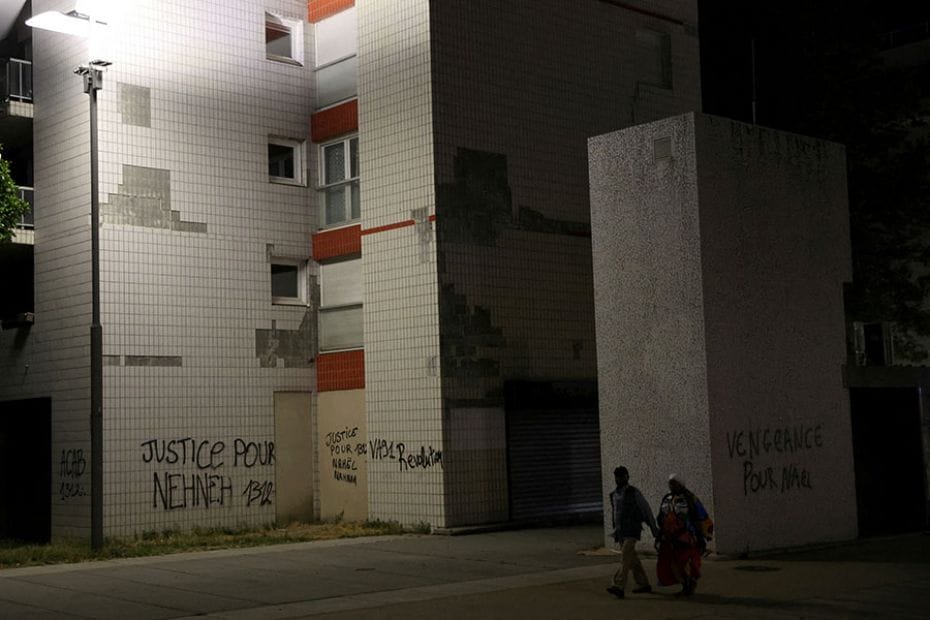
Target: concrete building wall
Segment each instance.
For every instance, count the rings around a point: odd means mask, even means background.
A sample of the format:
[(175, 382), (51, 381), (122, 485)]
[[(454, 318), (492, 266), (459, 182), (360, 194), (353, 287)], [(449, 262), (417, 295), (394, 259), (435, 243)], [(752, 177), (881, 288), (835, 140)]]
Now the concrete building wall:
[(731, 553), (855, 537), (856, 523), (848, 401), (842, 385), (841, 366), (845, 358), (841, 284), (850, 277), (843, 149), (837, 145), (702, 115), (683, 115), (591, 139), (592, 214), (604, 489), (613, 485), (608, 455), (618, 454), (650, 501), (658, 502), (670, 472), (682, 474), (716, 519), (716, 551)]
[[(598, 375), (603, 489), (606, 494), (614, 487), (613, 469), (620, 464), (630, 468), (631, 483), (641, 489), (654, 511), (667, 488), (665, 483), (670, 473), (680, 473), (715, 517), (708, 413), (707, 374), (697, 172), (691, 116), (681, 116), (590, 139), (592, 234), (595, 291), (594, 302), (597, 325)], [(654, 159), (652, 136), (671, 136), (677, 149), (675, 158)], [(605, 508), (605, 538), (610, 530), (610, 510)]]
[[(553, 1), (496, 3), (481, 0), (468, 3), (433, 2), (433, 92), (436, 159), (439, 302), (445, 433), (445, 467), (450, 525), (507, 520), (508, 516), (505, 385), (509, 380), (580, 381), (595, 379), (596, 367), (586, 138), (669, 114), (700, 108), (696, 2), (669, 2), (643, 7), (588, 0), (567, 5)], [(666, 38), (669, 47), (667, 84), (657, 84), (647, 69), (663, 59), (642, 40), (645, 32)]]
[[(310, 274), (302, 267), (303, 302), (291, 305), (272, 304), (270, 263), (275, 259), (307, 264), (312, 216), (306, 181), (306, 152), (297, 166), (301, 183), (285, 184), (269, 182), (268, 144), (271, 137), (307, 141), (311, 95), (312, 39), (304, 28), (302, 64), (266, 59), (265, 10), (299, 24), (307, 21), (305, 1), (273, 0), (262, 5), (246, 0), (234, 0), (219, 11), (210, 3), (139, 0), (108, 16), (106, 58), (112, 61), (99, 96), (101, 208), (101, 296), (104, 343), (104, 534), (129, 535), (147, 530), (272, 522), (275, 518), (274, 391), (312, 391), (316, 317), (309, 306)], [(53, 397), (53, 459), (67, 450), (80, 451), (89, 465), (87, 339), (90, 320), (88, 218), (87, 99), (71, 69), (88, 55), (63, 35), (35, 33), (36, 195), (44, 204), (36, 223), (36, 294), (38, 318), (19, 361), (35, 370), (31, 392)], [(89, 522), (89, 467), (80, 476), (53, 463), (53, 534), (84, 533)], [(65, 6), (36, 0), (33, 12)]]
[[(715, 500), (720, 522), (719, 545), (735, 551), (852, 538), (856, 535), (856, 509), (848, 394), (843, 386), (842, 365), (846, 360), (842, 283), (851, 279), (844, 147), (839, 145), (711, 117), (696, 119), (707, 359), (707, 378)], [(831, 519), (810, 518), (830, 513)]]

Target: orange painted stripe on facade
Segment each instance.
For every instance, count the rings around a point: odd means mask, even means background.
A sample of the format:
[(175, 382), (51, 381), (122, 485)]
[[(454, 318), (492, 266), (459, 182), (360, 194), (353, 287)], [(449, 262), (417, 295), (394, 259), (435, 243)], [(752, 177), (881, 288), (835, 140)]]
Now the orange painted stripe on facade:
[(358, 101), (355, 99), (311, 115), (310, 128), (311, 138), (313, 142), (319, 143), (338, 136), (358, 130)]
[[(362, 230), (361, 231), (361, 235), (366, 235), (378, 233), (405, 227), (416, 225), (416, 220), (411, 219)], [(436, 215), (430, 215), (427, 220), (431, 222), (436, 222)]]
[(318, 262), (331, 258), (361, 253), (361, 225), (356, 225), (348, 227), (318, 232), (312, 235), (313, 259)]
[(317, 377), (318, 391), (323, 392), (356, 389), (361, 389), (365, 388), (364, 363), (364, 350), (359, 350), (333, 353), (322, 353), (317, 358)]
[(308, 0), (308, 21), (314, 23), (354, 6), (354, 0)]

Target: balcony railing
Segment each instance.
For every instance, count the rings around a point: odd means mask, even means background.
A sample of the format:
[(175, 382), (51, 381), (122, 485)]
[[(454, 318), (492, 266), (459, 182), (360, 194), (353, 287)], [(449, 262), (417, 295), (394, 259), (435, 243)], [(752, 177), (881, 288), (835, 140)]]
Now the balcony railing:
[(0, 73), (0, 95), (3, 101), (13, 101), (32, 102), (33, 93), (32, 76), (32, 62), (26, 60), (11, 58), (1, 62), (2, 66)]
[(20, 198), (24, 200), (29, 204), (30, 208), (23, 216), (21, 222), (17, 226), (18, 228), (27, 229), (34, 229), (34, 191), (32, 187), (19, 186), (19, 192)]

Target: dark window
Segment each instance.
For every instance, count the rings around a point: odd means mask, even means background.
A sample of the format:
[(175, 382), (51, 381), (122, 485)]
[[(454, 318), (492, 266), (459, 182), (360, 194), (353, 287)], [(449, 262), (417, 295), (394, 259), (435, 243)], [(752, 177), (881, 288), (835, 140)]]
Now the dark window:
[(299, 269), (297, 265), (279, 264), (271, 264), (271, 270), (272, 292), (272, 298), (282, 298), (299, 299)]

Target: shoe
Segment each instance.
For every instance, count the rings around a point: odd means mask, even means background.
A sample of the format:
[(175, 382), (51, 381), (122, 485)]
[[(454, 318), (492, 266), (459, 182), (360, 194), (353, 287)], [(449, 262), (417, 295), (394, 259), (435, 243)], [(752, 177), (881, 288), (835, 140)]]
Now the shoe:
[(648, 584), (632, 589), (634, 590), (631, 591), (635, 594), (649, 593), (652, 592), (652, 587)]
[(618, 598), (624, 598), (625, 596), (624, 590), (616, 585), (613, 585), (606, 588), (607, 591), (612, 594)]
[(697, 584), (696, 580), (695, 579), (691, 579), (688, 583), (687, 587), (687, 591), (686, 595), (691, 595), (695, 592)]
[(696, 588), (696, 580), (692, 579), (688, 579), (684, 581), (682, 589), (677, 595), (684, 596), (689, 596), (693, 594)]

